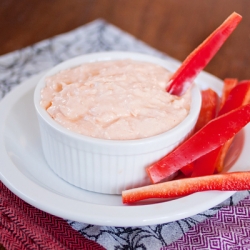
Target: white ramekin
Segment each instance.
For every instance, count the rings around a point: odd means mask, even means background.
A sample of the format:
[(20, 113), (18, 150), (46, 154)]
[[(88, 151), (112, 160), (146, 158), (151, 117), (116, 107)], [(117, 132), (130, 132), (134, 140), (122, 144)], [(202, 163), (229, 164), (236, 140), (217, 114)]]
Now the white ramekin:
[(66, 129), (52, 119), (46, 111), (40, 105), (40, 94), (41, 90), (45, 85), (45, 78), (55, 74), (64, 69), (71, 68), (89, 62), (109, 60), (130, 59), (158, 64), (173, 72), (174, 68), (169, 62), (152, 56), (142, 54), (126, 52), (105, 52), (101, 53), (89, 54), (70, 59), (56, 66), (47, 72), (40, 80), (35, 90), (34, 97), (34, 102), (38, 118), (40, 128), (43, 151), (46, 160), (51, 169), (59, 176), (66, 181), (80, 188), (91, 191), (109, 194), (120, 194), (123, 190), (149, 184), (151, 183), (146, 173), (145, 168), (165, 155), (172, 150), (192, 132), (198, 117), (201, 105), (201, 97), (199, 88), (195, 85), (192, 89), (192, 100), (190, 113), (181, 123), (172, 129), (159, 135), (147, 138), (134, 140), (109, 140), (93, 138), (75, 133)]

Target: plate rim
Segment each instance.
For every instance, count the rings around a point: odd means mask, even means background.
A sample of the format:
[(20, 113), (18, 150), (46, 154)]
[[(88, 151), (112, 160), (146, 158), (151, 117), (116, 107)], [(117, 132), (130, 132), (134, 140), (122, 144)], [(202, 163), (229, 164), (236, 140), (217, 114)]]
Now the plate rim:
[[(98, 225), (109, 226), (145, 226), (170, 222), (186, 218), (197, 214), (217, 205), (233, 195), (236, 191), (206, 191), (206, 196), (214, 199), (209, 204), (202, 202), (190, 211), (190, 209), (177, 209), (178, 214), (167, 214), (170, 202), (175, 205), (181, 205), (193, 203), (189, 201), (200, 199), (201, 193), (197, 193), (171, 201), (154, 204), (133, 206), (128, 205), (114, 206), (88, 203), (60, 195), (47, 189), (30, 179), (18, 169), (8, 156), (8, 153), (6, 152), (4, 136), (5, 120), (12, 106), (18, 101), (16, 97), (20, 99), (22, 95), (32, 90), (35, 86), (37, 80), (46, 72), (42, 72), (29, 78), (21, 83), (6, 95), (0, 102), (0, 116), (4, 118), (2, 123), (0, 123), (0, 158), (3, 159), (2, 164), (0, 164), (0, 179), (3, 183), (8, 188), (16, 195), (23, 200), (37, 208), (59, 217), (80, 222)], [(205, 72), (201, 72), (196, 81), (209, 79), (215, 80), (221, 82), (221, 80)], [(17, 168), (15, 172), (8, 171), (6, 166), (10, 169)], [(39, 197), (35, 192), (41, 192), (43, 195)], [(74, 205), (74, 210), (72, 213), (72, 205)], [(101, 215), (97, 212), (101, 210)], [(143, 213), (141, 212), (143, 207)]]

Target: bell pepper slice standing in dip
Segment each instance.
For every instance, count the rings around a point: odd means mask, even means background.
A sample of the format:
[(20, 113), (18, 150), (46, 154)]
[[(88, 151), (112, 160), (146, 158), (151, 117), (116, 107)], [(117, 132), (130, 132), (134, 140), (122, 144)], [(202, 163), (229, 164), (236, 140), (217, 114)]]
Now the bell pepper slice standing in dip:
[(196, 160), (202, 156), (214, 150), (225, 143), (244, 127), (244, 126), (250, 122), (250, 104), (248, 104), (218, 117), (210, 121), (210, 122), (184, 142), (167, 155), (158, 161), (147, 168), (146, 170), (152, 182), (155, 183), (159, 182), (177, 171), (181, 168)]
[(212, 190), (227, 191), (231, 191), (250, 190), (250, 172), (233, 172), (231, 173), (219, 174), (215, 175), (199, 177), (180, 179), (152, 185), (126, 190), (122, 192), (122, 197), (123, 203), (131, 203), (151, 198), (176, 198), (188, 195), (196, 192)]
[(238, 25), (242, 18), (240, 15), (234, 12), (201, 44), (186, 58), (180, 67), (173, 75), (170, 80), (166, 90), (171, 94), (180, 96), (186, 92), (186, 91), (191, 85), (194, 79), (200, 72), (210, 61), (224, 43), (226, 40)]

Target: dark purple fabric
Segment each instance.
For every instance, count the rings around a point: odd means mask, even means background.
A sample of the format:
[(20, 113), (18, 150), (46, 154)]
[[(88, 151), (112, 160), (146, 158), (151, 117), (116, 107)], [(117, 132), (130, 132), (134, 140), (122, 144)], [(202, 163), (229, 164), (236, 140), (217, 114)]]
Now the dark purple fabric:
[(44, 212), (31, 206), (19, 198), (10, 191), (0, 182), (0, 243), (1, 243), (0, 247), (4, 247), (9, 250), (14, 249), (51, 249), (55, 250), (68, 249), (94, 249), (92, 250), (100, 249), (104, 249), (103, 247), (91, 240), (87, 239), (70, 227), (66, 221), (62, 219)]
[(186, 233), (181, 238), (165, 248), (169, 250), (184, 249), (198, 250), (203, 249), (229, 249), (233, 250), (240, 249), (250, 249), (250, 195), (248, 197), (241, 201), (235, 206), (227, 206), (222, 208), (212, 217), (198, 224)]

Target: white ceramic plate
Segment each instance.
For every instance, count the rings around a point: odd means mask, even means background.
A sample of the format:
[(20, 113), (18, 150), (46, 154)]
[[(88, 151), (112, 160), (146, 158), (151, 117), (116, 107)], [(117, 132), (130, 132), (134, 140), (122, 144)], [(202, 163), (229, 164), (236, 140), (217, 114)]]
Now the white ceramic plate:
[[(22, 199), (32, 205), (44, 211), (63, 218), (97, 225), (116, 226), (139, 226), (163, 223), (177, 220), (185, 218), (206, 210), (218, 204), (231, 196), (235, 192), (226, 192), (212, 191), (194, 194), (176, 200), (153, 203), (148, 202), (144, 204), (136, 205), (123, 205), (121, 201), (121, 196), (117, 195), (106, 195), (85, 191), (69, 184), (61, 179), (48, 167), (43, 156), (39, 134), (39, 130), (33, 105), (33, 94), (34, 88), (41, 75), (38, 75), (22, 83), (7, 95), (0, 103), (0, 177), (2, 182), (14, 193)], [(245, 141), (243, 136), (237, 136), (233, 152), (232, 157), (228, 161), (228, 167), (230, 171), (243, 171), (248, 169), (249, 165), (247, 159), (247, 155), (250, 150), (250, 128), (249, 126), (244, 129)], [(205, 73), (201, 73), (197, 80), (198, 84), (204, 87), (209, 86), (219, 92), (221, 91), (221, 81), (214, 77)], [(241, 154), (236, 161), (233, 155)]]

